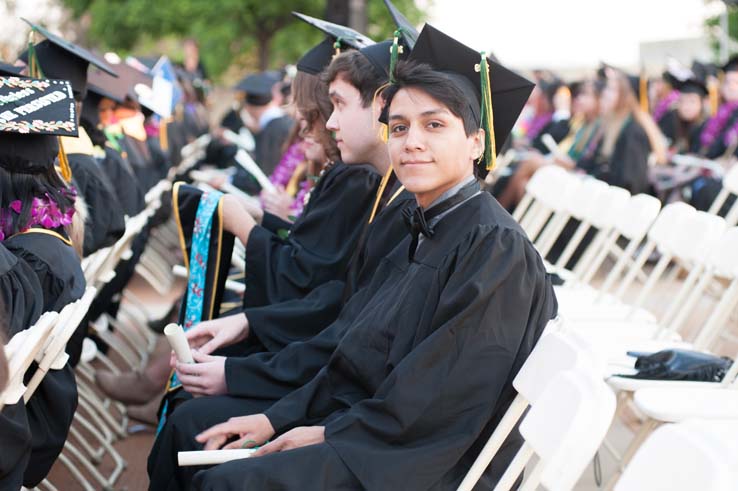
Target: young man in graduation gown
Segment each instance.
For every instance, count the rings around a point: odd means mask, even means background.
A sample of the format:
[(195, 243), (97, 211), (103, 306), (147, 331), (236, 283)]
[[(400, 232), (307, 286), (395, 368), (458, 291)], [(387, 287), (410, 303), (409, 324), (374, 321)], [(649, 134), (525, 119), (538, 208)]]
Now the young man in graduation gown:
[[(430, 64), (443, 72), (415, 65), (398, 66), (394, 83), (389, 90), (386, 116), (390, 127), (390, 153), (400, 181), (417, 196), (418, 206), (409, 218), (410, 234), (383, 262), (337, 350), (314, 379), (261, 414), (234, 418), (203, 433), (197, 438), (209, 448), (263, 445), (254, 458), (227, 463), (194, 475), (193, 489), (294, 488), (321, 489), (455, 489), (515, 394), (511, 382), (556, 309), (555, 297), (540, 257), (517, 224), (488, 194), (480, 192), (474, 173), (474, 161), (481, 161), (481, 176), (494, 151), (492, 133), (479, 131), (480, 121), (487, 124), (494, 106), (495, 125), (512, 126), (532, 85), (491, 62), (492, 87), (501, 94), (496, 98), (479, 92), (491, 86), (486, 78), (487, 60), (427, 25), (409, 58)], [(510, 445), (491, 466), (483, 486), (489, 487), (512, 457)], [(481, 65), (482, 83), (473, 65)]]
[[(28, 265), (40, 284), (41, 294), (37, 299), (41, 305), (41, 311), (60, 311), (68, 304), (80, 298), (85, 290), (85, 281), (79, 258), (67, 233), (74, 214), (74, 193), (58, 175), (55, 166), (59, 152), (58, 135), (73, 136), (78, 132), (72, 86), (66, 81), (41, 81), (23, 78), (1, 85), (13, 94), (3, 94), (9, 101), (3, 108), (8, 112), (15, 112), (17, 116), (10, 121), (0, 120), (0, 204), (5, 248)], [(23, 486), (34, 487), (45, 477), (64, 445), (77, 403), (76, 381), (68, 362), (62, 369), (48, 372), (26, 406), (32, 439), (30, 460), (24, 470)], [(14, 109), (54, 92), (56, 101), (24, 115)], [(69, 177), (69, 170), (62, 162), (62, 175)], [(19, 128), (26, 128), (28, 133), (18, 133)], [(26, 88), (32, 93), (23, 96)]]
[[(112, 245), (122, 236), (125, 229), (124, 215), (115, 193), (113, 185), (97, 163), (93, 155), (93, 145), (83, 127), (79, 129), (78, 137), (64, 137), (61, 142), (70, 165), (77, 190), (84, 200), (88, 209), (88, 217), (85, 228), (84, 255), (87, 256), (98, 250)], [(31, 63), (29, 50), (21, 57), (29, 65), (38, 65), (45, 77), (70, 80), (78, 105), (75, 112), (79, 115), (81, 111), (81, 104), (86, 94), (88, 65), (92, 64), (103, 70), (107, 70), (112, 75), (116, 74), (104, 61), (86, 50), (64, 40), (35, 24), (30, 24), (33, 30), (43, 35), (46, 39), (34, 46), (36, 59)]]
[[(423, 399), (419, 386), (424, 380), (413, 375), (436, 369), (442, 374), (460, 351), (456, 349), (448, 362), (444, 360), (437, 368), (428, 360), (450, 354), (447, 348), (464, 344), (461, 338), (454, 339), (454, 332), (472, 344), (471, 339), (505, 339), (516, 346), (511, 350), (478, 346), (481, 352), (498, 353), (498, 359), (491, 358), (481, 364), (494, 363), (501, 368), (511, 363), (515, 368), (509, 373), (503, 368), (492, 392), (496, 396), (504, 381), (506, 393), (498, 405), (503, 409), (511, 399), (509, 382), (543, 327), (555, 310), (551, 287), (546, 279), (540, 259), (514, 223), (487, 194), (482, 194), (472, 176), (472, 157), (459, 159), (457, 154), (463, 151), (476, 157), (481, 151), (479, 132), (465, 129), (461, 116), (454, 116), (459, 138), (454, 146), (449, 139), (435, 148), (435, 156), (425, 149), (423, 158), (404, 165), (417, 165), (417, 171), (399, 167), (393, 153), (393, 163), (400, 177), (407, 185), (422, 185), (421, 172), (441, 171), (441, 162), (454, 162), (456, 173), (444, 168), (450, 175), (430, 177), (423, 184), (432, 187), (446, 187), (437, 193), (436, 199), (425, 195), (431, 230), (418, 211), (408, 215), (408, 219), (414, 232), (383, 261), (369, 286), (350, 299), (338, 320), (330, 329), (341, 325), (346, 334), (328, 364), (310, 384), (278, 402), (267, 414), (277, 415), (280, 408), (291, 408), (306, 395), (309, 400), (313, 386), (323, 396), (346, 404), (329, 417), (332, 407), (320, 416), (339, 421), (355, 408), (358, 416), (361, 411), (359, 399), (371, 396), (371, 391), (386, 392), (388, 409), (395, 404), (403, 392), (418, 400)], [(292, 478), (302, 481), (304, 485), (325, 488), (345, 486), (353, 488), (361, 486), (324, 444), (301, 457), (293, 455), (298, 461), (288, 463), (293, 472), (282, 481), (275, 475), (275, 481), (260, 481), (264, 474), (258, 471), (246, 473), (256, 479), (247, 483), (256, 487), (293, 486), (287, 482)], [(495, 65), (492, 85), (506, 94), (508, 101), (496, 96), (497, 137), (502, 141), (509, 131), (532, 85)], [(413, 132), (436, 132), (432, 139), (439, 139), (443, 122), (448, 126), (451, 120), (439, 116), (440, 121), (427, 121), (431, 117), (424, 115)], [(466, 111), (469, 121), (473, 120), (468, 96), (464, 96), (457, 91), (456, 103), (450, 102), (457, 114)], [(344, 383), (341, 396), (324, 393), (321, 379), (327, 375), (335, 383)], [(470, 259), (471, 251), (487, 240), (494, 242), (495, 253), (477, 251), (484, 260), (477, 262)], [(432, 398), (439, 396), (431, 387), (436, 386), (440, 377), (428, 372), (425, 388)], [(359, 475), (363, 487), (389, 489), (403, 487), (397, 482), (382, 483), (381, 487), (367, 482)], [(500, 330), (500, 335), (490, 333), (480, 338), (477, 325)], [(386, 455), (397, 462), (415, 460), (414, 455)], [(217, 486), (226, 489), (232, 488), (229, 478), (216, 477)], [(421, 77), (415, 84), (443, 85), (442, 81)], [(298, 365), (302, 354), (298, 349), (285, 365)], [(464, 59), (472, 67), (479, 58), (473, 52)], [(314, 466), (313, 478), (307, 479), (303, 465)], [(412, 108), (422, 98), (417, 95), (404, 108)], [(462, 381), (458, 380), (446, 384), (451, 392)], [(446, 398), (453, 402), (470, 397), (455, 397), (449, 392)], [(419, 40), (416, 47), (431, 52), (428, 45)], [(451, 214), (459, 215), (436, 224), (436, 220)], [(496, 320), (490, 324), (481, 318), (491, 314)], [(479, 99), (472, 89), (467, 89), (476, 104)], [(395, 128), (390, 120), (391, 132), (401, 133), (405, 129)], [(320, 349), (319, 343), (310, 340), (305, 346), (312, 344), (314, 349)], [(494, 404), (490, 404), (484, 412), (487, 419)], [(479, 231), (488, 227), (493, 238)], [(508, 330), (516, 332), (510, 337), (501, 335)], [(518, 270), (515, 265), (523, 262), (527, 267)], [(413, 363), (420, 363), (425, 367), (419, 371)], [(484, 426), (488, 421), (482, 417), (478, 423)], [(406, 429), (409, 437), (418, 430)], [(477, 273), (487, 279), (475, 281)], [(424, 228), (426, 235), (421, 238), (417, 235)], [(334, 378), (337, 369), (345, 375)], [(261, 401), (253, 398), (252, 403), (257, 407)], [(424, 403), (419, 414), (429, 409)], [(452, 41), (442, 37), (444, 46)], [(442, 426), (454, 418), (444, 418)], [(482, 391), (487, 394), (487, 388), (481, 382)], [(383, 367), (369, 368), (377, 362)], [(438, 401), (440, 411), (445, 403)], [(445, 222), (445, 234), (440, 232)], [(306, 430), (321, 432), (320, 428)], [(461, 231), (454, 228), (465, 228), (470, 230)], [(276, 379), (270, 385), (278, 386)], [(439, 447), (439, 453), (448, 451)], [(384, 472), (368, 471), (380, 475)], [(260, 435), (253, 440), (262, 440)]]

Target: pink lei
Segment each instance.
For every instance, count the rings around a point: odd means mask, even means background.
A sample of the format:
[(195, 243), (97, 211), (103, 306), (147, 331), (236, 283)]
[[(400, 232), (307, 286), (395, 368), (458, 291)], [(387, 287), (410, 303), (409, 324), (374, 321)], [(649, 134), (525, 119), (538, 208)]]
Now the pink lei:
[[(33, 227), (38, 227), (46, 229), (53, 229), (70, 225), (72, 221), (75, 211), (74, 206), (71, 206), (63, 213), (58, 206), (47, 193), (44, 198), (34, 198), (32, 203), (29, 220), (25, 226), (21, 227), (20, 232), (24, 232)], [(22, 204), (20, 200), (16, 200), (11, 202), (8, 208), (0, 209), (0, 242), (12, 235), (12, 214), (20, 215), (22, 208)], [(61, 191), (74, 200), (76, 196), (75, 190)]]
[(305, 160), (304, 154), (301, 150), (300, 143), (296, 142), (289, 146), (279, 162), (268, 179), (276, 186), (286, 187), (289, 183), (292, 176), (297, 166)]

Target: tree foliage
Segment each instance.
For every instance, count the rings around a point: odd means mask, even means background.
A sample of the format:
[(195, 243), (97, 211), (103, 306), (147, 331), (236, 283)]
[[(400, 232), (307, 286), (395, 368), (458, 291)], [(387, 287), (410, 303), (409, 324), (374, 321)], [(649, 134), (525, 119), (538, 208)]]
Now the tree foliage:
[[(274, 67), (295, 61), (300, 55), (321, 39), (319, 32), (291, 16), (292, 10), (323, 18), (326, 0), (291, 0), (287, 1), (251, 0), (171, 0), (167, 1), (145, 0), (61, 0), (78, 17), (87, 16), (91, 24), (87, 36), (91, 44), (102, 49), (118, 51), (123, 54), (134, 52), (146, 55), (155, 52), (164, 52), (177, 61), (182, 58), (180, 39), (191, 36), (199, 41), (202, 60), (211, 75), (220, 76), (229, 66), (256, 68)], [(392, 21), (381, 0), (367, 0), (368, 35), (378, 40), (391, 36), (393, 29)], [(411, 0), (394, 0), (395, 4), (413, 21), (420, 21), (422, 13)]]

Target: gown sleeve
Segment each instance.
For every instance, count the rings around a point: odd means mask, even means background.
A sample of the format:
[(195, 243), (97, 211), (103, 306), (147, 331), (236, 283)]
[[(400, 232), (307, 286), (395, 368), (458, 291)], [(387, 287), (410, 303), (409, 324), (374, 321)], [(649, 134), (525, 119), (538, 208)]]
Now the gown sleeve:
[(612, 185), (624, 188), (635, 194), (647, 191), (649, 186), (648, 171), (648, 158), (651, 150), (648, 138), (642, 127), (633, 120), (621, 133), (610, 160), (610, 175), (606, 181)]
[(414, 345), (384, 380), (372, 396), (347, 407), (331, 395), (327, 365), (310, 383), (281, 400), (265, 412), (278, 433), (299, 425), (327, 423), (325, 433), (326, 441), (367, 489), (402, 489), (410, 461), (415, 472), (423, 470), (415, 483), (418, 489), (427, 489), (453, 465), (478, 436), (493, 413), (500, 408), (503, 389), (508, 386), (522, 363), (519, 355), (528, 353), (555, 310), (555, 301), (540, 258), (528, 241), (518, 232), (507, 230), (501, 232), (481, 226), (450, 260), (458, 262), (443, 289), (429, 331), (416, 333)]
[(320, 284), (343, 277), (362, 231), (367, 222), (380, 176), (363, 166), (344, 166), (339, 171), (324, 175), (325, 180), (303, 214), (293, 225), (289, 236), (285, 239), (261, 226), (255, 226), (249, 237), (245, 255), (246, 265), (244, 307), (254, 307), (301, 297)]

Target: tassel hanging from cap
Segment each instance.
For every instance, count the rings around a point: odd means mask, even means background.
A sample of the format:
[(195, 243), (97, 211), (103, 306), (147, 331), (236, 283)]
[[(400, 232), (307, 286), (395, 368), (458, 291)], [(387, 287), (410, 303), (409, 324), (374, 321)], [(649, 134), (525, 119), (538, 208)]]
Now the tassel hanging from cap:
[(333, 58), (341, 54), (342, 45), (342, 41), (341, 37), (337, 37), (335, 43), (334, 41), (333, 47), (335, 51)]
[(717, 79), (711, 76), (707, 82), (708, 96), (709, 98), (710, 116), (715, 116), (717, 113), (719, 105), (719, 83)]
[(403, 53), (403, 46), (400, 45), (399, 40), (403, 29), (399, 28), (394, 31), (393, 42), (390, 48), (390, 57), (389, 76), (389, 80), (391, 84), (395, 82), (394, 74), (399, 55)]
[(639, 81), (639, 102), (641, 110), (645, 113), (649, 113), (648, 87), (648, 80), (644, 70), (641, 70)]
[(496, 144), (494, 132), (494, 121), (492, 104), (490, 71), (486, 52), (481, 51), (481, 61), (479, 65), (475, 66), (475, 69), (480, 72), (481, 80), (481, 126), (485, 132), (485, 146), (483, 156), (486, 163), (486, 168), (488, 171), (494, 169), (496, 165)]

